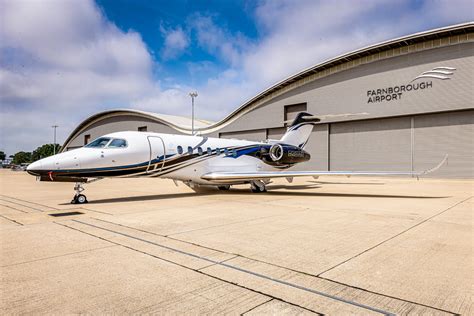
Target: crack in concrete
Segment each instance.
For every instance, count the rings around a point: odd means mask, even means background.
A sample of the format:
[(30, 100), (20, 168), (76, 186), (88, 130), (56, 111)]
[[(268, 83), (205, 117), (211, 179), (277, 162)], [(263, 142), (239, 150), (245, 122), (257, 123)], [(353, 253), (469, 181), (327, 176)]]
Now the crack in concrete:
[(50, 209), (60, 210), (57, 208), (46, 205), (38, 203), (25, 200), (13, 197), (12, 197), (5, 195), (0, 194), (0, 196), (2, 196), (11, 199), (20, 201), (25, 202), (32, 204), (33, 204), (44, 207)]
[(23, 226), (25, 225), (15, 220), (11, 219), (4, 215), (1, 215), (0, 213), (0, 217), (4, 218), (5, 219), (21, 226)]
[(36, 208), (20, 203), (0, 198), (0, 200), (1, 200), (5, 202), (12, 203), (12, 204), (21, 206), (31, 209), (35, 211), (43, 212), (43, 210)]
[(42, 261), (45, 260), (56, 258), (58, 258), (71, 255), (93, 251), (103, 249), (112, 247), (116, 247), (116, 245), (109, 245), (111, 246), (107, 246), (96, 248), (85, 250), (75, 252), (67, 253), (55, 256), (46, 257), (28, 261), (20, 262), (12, 264), (1, 266), (0, 267), (2, 268), (15, 266), (25, 264)]
[(16, 211), (17, 211), (25, 213), (29, 213), (23, 210), (19, 209), (18, 209), (9, 205), (8, 205), (1, 203), (0, 204), (1, 205), (7, 207)]

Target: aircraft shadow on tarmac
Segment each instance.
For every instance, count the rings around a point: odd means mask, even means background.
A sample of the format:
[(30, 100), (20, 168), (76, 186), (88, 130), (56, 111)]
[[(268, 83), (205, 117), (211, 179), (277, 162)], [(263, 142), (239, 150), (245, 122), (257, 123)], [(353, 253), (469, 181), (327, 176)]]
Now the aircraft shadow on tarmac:
[[(316, 189), (322, 187), (314, 184), (302, 185), (267, 185), (268, 191), (264, 193), (258, 193), (261, 195), (307, 197), (342, 197), (365, 198), (387, 198), (410, 199), (434, 199), (447, 198), (450, 196), (434, 196), (412, 195), (399, 195), (377, 194), (363, 194), (320, 192), (307, 192), (295, 191), (293, 190)], [(220, 191), (213, 189), (201, 190), (197, 192), (176, 193), (138, 196), (122, 197), (92, 200), (88, 204), (99, 204), (111, 203), (134, 202), (160, 200), (175, 199), (200, 196), (225, 195), (238, 195), (247, 196), (252, 193), (247, 189), (241, 188), (233, 188), (228, 191)]]

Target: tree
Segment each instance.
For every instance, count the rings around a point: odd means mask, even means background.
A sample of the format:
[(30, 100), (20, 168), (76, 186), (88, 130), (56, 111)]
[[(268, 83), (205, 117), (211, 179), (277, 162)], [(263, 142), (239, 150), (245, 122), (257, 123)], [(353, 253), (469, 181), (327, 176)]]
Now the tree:
[(60, 149), (60, 147), (57, 143), (56, 145), (50, 144), (44, 144), (33, 151), (32, 156), (32, 161), (34, 161), (48, 157), (53, 155), (54, 154), (54, 146), (56, 146), (56, 150), (55, 152), (58, 153)]
[(23, 163), (27, 163), (31, 162), (31, 152), (28, 152), (20, 151), (13, 156), (13, 159), (12, 163), (18, 165)]
[(2, 151), (0, 151), (0, 160), (3, 160), (1, 161), (5, 160), (6, 156), (6, 154)]

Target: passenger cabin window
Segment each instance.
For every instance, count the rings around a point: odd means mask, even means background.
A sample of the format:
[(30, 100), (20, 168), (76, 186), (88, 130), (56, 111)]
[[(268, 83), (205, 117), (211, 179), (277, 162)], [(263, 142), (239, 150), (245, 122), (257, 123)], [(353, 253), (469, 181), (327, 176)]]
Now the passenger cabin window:
[(188, 154), (192, 154), (193, 152), (193, 148), (190, 146), (188, 146)]
[(216, 155), (220, 155), (221, 153), (221, 149), (220, 148), (216, 148)]
[(207, 154), (210, 155), (212, 154), (212, 150), (209, 146), (207, 149)]
[(232, 149), (232, 153), (233, 157), (237, 157), (237, 152), (235, 149), (233, 151)]
[(177, 150), (178, 154), (182, 154), (183, 153), (183, 149), (182, 146), (177, 146)]
[(198, 147), (198, 154), (201, 156), (203, 153), (203, 149), (200, 147)]
[(147, 126), (140, 126), (139, 128), (138, 126), (138, 131), (141, 132), (147, 132)]
[(90, 134), (86, 134), (88, 135), (84, 135), (84, 145), (86, 145), (90, 142), (91, 136)]
[(108, 148), (122, 148), (127, 147), (127, 143), (126, 140), (122, 139), (113, 139), (108, 146)]
[(102, 137), (97, 139), (85, 146), (85, 147), (90, 148), (103, 148), (109, 143), (110, 139), (111, 138)]
[(228, 156), (229, 154), (229, 150), (230, 149), (226, 148), (224, 150), (225, 155)]

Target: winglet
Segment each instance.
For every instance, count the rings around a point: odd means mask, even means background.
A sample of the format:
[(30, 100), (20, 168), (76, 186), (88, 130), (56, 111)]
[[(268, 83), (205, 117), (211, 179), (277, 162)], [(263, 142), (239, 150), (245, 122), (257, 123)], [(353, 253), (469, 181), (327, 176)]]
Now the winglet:
[(446, 154), (442, 161), (436, 166), (430, 169), (424, 171), (419, 174), (420, 175), (425, 175), (436, 171), (442, 167), (445, 163), (448, 164), (448, 154)]

